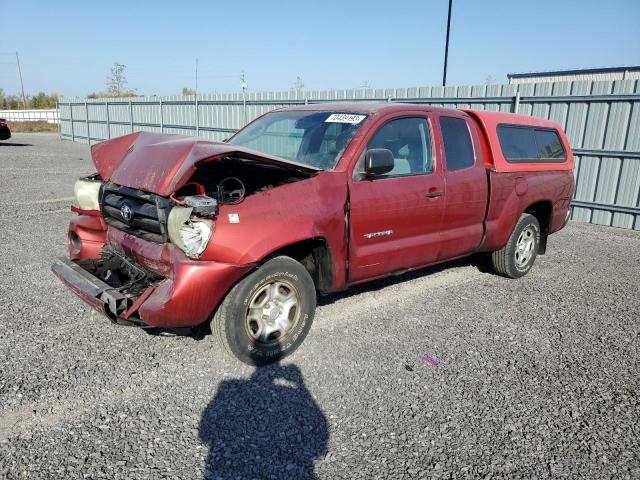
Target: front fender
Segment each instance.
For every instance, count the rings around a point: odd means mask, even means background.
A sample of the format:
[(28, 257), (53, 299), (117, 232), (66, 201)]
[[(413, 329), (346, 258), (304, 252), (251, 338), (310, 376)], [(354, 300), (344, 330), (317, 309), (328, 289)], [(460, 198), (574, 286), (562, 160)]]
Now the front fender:
[(201, 259), (237, 264), (257, 263), (274, 252), (294, 243), (315, 238), (324, 238), (332, 254), (334, 277), (334, 288), (340, 288), (345, 282), (347, 243), (346, 215), (347, 193), (346, 179), (343, 172), (323, 172), (313, 177), (254, 194), (237, 205), (222, 205), (216, 220), (215, 232), (209, 245), (203, 254)]

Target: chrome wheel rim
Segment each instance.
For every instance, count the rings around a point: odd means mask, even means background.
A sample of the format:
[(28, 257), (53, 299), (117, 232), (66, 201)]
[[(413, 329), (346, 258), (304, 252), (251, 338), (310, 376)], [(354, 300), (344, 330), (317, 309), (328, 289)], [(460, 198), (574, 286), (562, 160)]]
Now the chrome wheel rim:
[(533, 257), (535, 244), (535, 231), (531, 226), (527, 226), (521, 233), (518, 238), (515, 251), (515, 263), (518, 268), (521, 269), (525, 268)]
[(279, 343), (286, 337), (298, 320), (300, 313), (300, 302), (298, 292), (290, 282), (278, 280), (263, 285), (253, 294), (248, 305), (245, 324), (248, 335), (256, 342), (266, 345), (271, 345)]

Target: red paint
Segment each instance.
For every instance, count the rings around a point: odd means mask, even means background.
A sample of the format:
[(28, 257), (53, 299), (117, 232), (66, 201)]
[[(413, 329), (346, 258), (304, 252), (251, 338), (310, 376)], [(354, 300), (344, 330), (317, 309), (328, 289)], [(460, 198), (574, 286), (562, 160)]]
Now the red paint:
[[(96, 259), (100, 257), (99, 253), (106, 240), (106, 225), (101, 216), (99, 211), (89, 211), (89, 213), (82, 213), (75, 217), (70, 221), (67, 240), (70, 258), (75, 260)], [(75, 248), (71, 241), (71, 234), (76, 234), (81, 242), (80, 249)]]
[(83, 215), (100, 217), (102, 215), (101, 214), (100, 210), (88, 210), (82, 209), (74, 205), (70, 206), (70, 211), (71, 211), (78, 214), (79, 215)]
[[(473, 167), (452, 171), (446, 171), (445, 176), (446, 183), (444, 193), (441, 198), (445, 205), (445, 213), (442, 224), (440, 239), (440, 252), (437, 260), (443, 261), (463, 255), (478, 248), (482, 241), (484, 229), (483, 225), (488, 195), (488, 185), (482, 157), (482, 149), (479, 136), (472, 121), (469, 117), (461, 115), (467, 122), (471, 135), (475, 158)], [(439, 121), (434, 121), (433, 125), (438, 147), (437, 157), (443, 165), (447, 164), (441, 160), (445, 157), (444, 144), (439, 127)], [(438, 118), (444, 114), (449, 117), (454, 116), (448, 111), (439, 113)]]
[(139, 132), (97, 144), (92, 147), (92, 157), (98, 171), (103, 179), (163, 196), (169, 196), (185, 184), (194, 172), (196, 163), (213, 161), (226, 156), (235, 155), (274, 164), (292, 165), (307, 171), (317, 171), (316, 168), (263, 154), (252, 150), (219, 142), (215, 142), (178, 135), (160, 134), (145, 132)]
[(60, 278), (60, 280), (85, 302), (100, 313), (110, 319), (108, 320), (114, 321), (107, 313), (106, 304), (101, 300), (93, 296), (82, 289), (77, 287), (62, 276), (54, 270), (54, 274)]
[[(285, 185), (249, 196), (240, 205), (222, 205), (217, 217), (213, 239), (203, 254), (202, 259), (243, 265), (257, 263), (277, 250), (300, 241), (316, 238), (321, 238), (326, 241), (332, 254), (334, 287), (343, 288), (346, 284), (346, 263), (347, 257), (346, 240), (345, 208), (347, 200), (347, 190), (344, 175), (336, 172), (326, 171), (308, 179)], [(240, 222), (236, 224), (230, 224), (228, 216), (232, 213), (238, 213)]]
[[(444, 191), (446, 178), (441, 162), (435, 162), (433, 174), (407, 176), (370, 180), (354, 180), (352, 174), (355, 164), (379, 127), (391, 120), (404, 117), (423, 117), (433, 121), (433, 115), (415, 107), (378, 116), (367, 125), (366, 133), (360, 140), (358, 149), (352, 156), (352, 163), (347, 175), (350, 195), (350, 258), (349, 281), (353, 283), (435, 261), (439, 258), (441, 229), (446, 206), (439, 198), (426, 198), (425, 193), (429, 191)], [(369, 238), (365, 237), (366, 233), (392, 231), (390, 235)], [(438, 142), (434, 139), (434, 154), (439, 148)]]
[(149, 325), (161, 327), (174, 327), (196, 325), (205, 321), (236, 281), (253, 268), (254, 264), (235, 265), (217, 261), (195, 260), (190, 259), (180, 250), (172, 244), (159, 245), (109, 227), (107, 242), (111, 245), (122, 250), (142, 267), (165, 278), (157, 284), (147, 300), (138, 309), (138, 316)]
[[(521, 115), (499, 112), (485, 111), (463, 110), (475, 120), (487, 146), (487, 151), (491, 151), (491, 156), (486, 159), (485, 167), (493, 168), (498, 172), (513, 172), (566, 171), (572, 171), (575, 167), (574, 157), (567, 138), (560, 125), (553, 121)], [(567, 153), (567, 160), (563, 162), (543, 163), (509, 163), (502, 153), (496, 127), (500, 124), (509, 124), (533, 126), (555, 129), (559, 134)]]
[[(323, 239), (331, 254), (331, 292), (403, 270), (411, 270), (481, 251), (494, 251), (504, 246), (520, 215), (533, 205), (543, 205), (550, 213), (549, 234), (563, 227), (574, 189), (574, 160), (566, 136), (555, 122), (502, 113), (452, 110), (419, 105), (354, 103), (294, 107), (300, 110), (327, 110), (369, 114), (334, 170), (317, 172), (309, 167), (293, 164), (315, 174), (309, 178), (250, 195), (237, 205), (221, 205), (212, 239), (199, 260), (188, 259), (175, 245), (152, 243), (105, 225), (101, 218), (82, 213), (71, 222), (70, 230), (78, 234), (84, 245), (79, 252), (70, 247), (71, 258), (95, 258), (104, 242), (120, 250), (144, 268), (164, 278), (144, 293), (126, 314), (139, 316), (146, 324), (165, 327), (195, 325), (206, 321), (236, 282), (271, 255), (292, 244), (311, 239)], [(293, 165), (288, 161), (231, 145), (174, 135), (136, 133), (93, 146), (92, 152), (97, 169), (105, 180), (170, 197), (178, 188), (188, 182), (198, 162), (210, 162), (231, 154), (268, 163)], [(380, 126), (392, 118), (425, 117), (431, 127), (434, 168), (431, 174), (354, 181), (353, 172), (369, 141)], [(521, 124), (557, 128), (568, 154), (565, 163), (508, 163), (502, 154), (495, 129), (500, 123)], [(459, 117), (468, 123), (475, 155), (473, 167), (448, 172), (438, 119), (442, 115)], [(238, 214), (240, 223), (230, 223), (229, 214)], [(429, 192), (443, 192), (439, 197), (427, 197)], [(374, 231), (382, 235), (366, 236)]]
[(218, 262), (189, 261), (182, 257), (176, 252), (171, 277), (161, 281), (149, 297), (138, 310), (139, 316), (146, 324), (161, 327), (177, 327), (197, 325), (207, 320), (226, 294), (236, 282), (252, 269), (253, 265), (244, 265), (240, 266)]
[(122, 316), (123, 319), (129, 319), (132, 315), (136, 313), (142, 305), (148, 298), (152, 294), (156, 287), (148, 287), (137, 299), (131, 306)]
[[(553, 233), (562, 228), (574, 192), (574, 179), (572, 171), (551, 171), (549, 172), (504, 173), (490, 172), (491, 193), (486, 223), (487, 236), (482, 246), (482, 251), (492, 251), (502, 248), (506, 243), (521, 214), (532, 205), (541, 202), (548, 202), (551, 206), (551, 219), (549, 233)], [(526, 195), (518, 195), (516, 188), (517, 181), (527, 183)]]

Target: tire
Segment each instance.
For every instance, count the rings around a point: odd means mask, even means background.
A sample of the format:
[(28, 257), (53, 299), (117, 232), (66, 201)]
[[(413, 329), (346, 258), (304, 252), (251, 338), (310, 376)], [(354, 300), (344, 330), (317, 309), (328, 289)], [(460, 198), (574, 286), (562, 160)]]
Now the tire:
[(519, 278), (527, 274), (532, 267), (537, 256), (540, 244), (540, 226), (536, 217), (530, 214), (522, 214), (515, 227), (506, 245), (501, 249), (492, 253), (492, 263), (495, 272), (508, 278)]
[(316, 303), (316, 292), (314, 283), (308, 272), (300, 263), (289, 257), (281, 256), (269, 260), (233, 287), (217, 310), (211, 321), (212, 338), (228, 354), (249, 365), (263, 365), (276, 362), (287, 356), (296, 350), (307, 336), (314, 318)]

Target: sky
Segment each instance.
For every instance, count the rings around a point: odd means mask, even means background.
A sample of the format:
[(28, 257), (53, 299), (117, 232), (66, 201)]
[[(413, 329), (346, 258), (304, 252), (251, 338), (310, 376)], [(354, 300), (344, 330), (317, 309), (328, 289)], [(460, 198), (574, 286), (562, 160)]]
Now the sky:
[[(380, 88), (440, 85), (442, 78), (448, 0), (362, 0), (200, 1), (50, 1), (22, 0), (3, 6), (0, 18), (0, 86), (8, 95), (20, 92), (14, 52), (19, 52), (26, 94), (57, 92), (65, 96), (82, 96), (105, 89), (106, 78), (114, 62), (125, 64), (128, 85), (142, 95), (178, 95), (183, 87), (194, 88), (196, 57), (199, 63), (199, 93), (241, 92), (240, 75), (244, 70), (248, 91), (288, 91), (300, 76), (306, 89)], [(490, 76), (494, 83), (507, 83), (506, 73), (609, 66), (640, 65), (640, 0), (579, 1), (453, 0), (453, 7), (447, 85), (484, 84)]]

